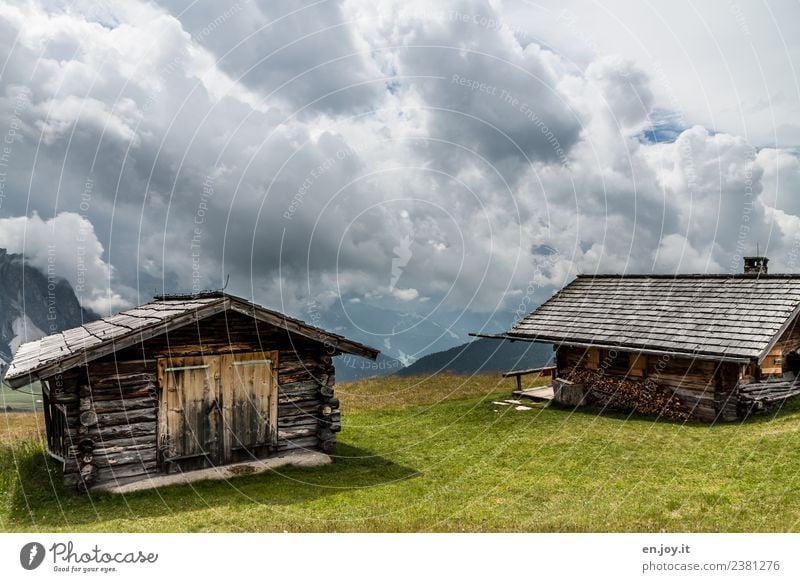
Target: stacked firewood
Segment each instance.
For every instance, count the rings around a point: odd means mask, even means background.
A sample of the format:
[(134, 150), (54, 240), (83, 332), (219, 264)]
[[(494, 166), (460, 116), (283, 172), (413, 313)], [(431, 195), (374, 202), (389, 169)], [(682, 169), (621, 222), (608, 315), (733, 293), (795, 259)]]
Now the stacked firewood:
[(754, 382), (740, 385), (739, 390), (740, 400), (748, 404), (753, 403), (771, 404), (784, 401), (795, 396), (800, 395), (800, 382), (796, 381), (773, 380), (771, 379), (763, 382)]
[(622, 378), (605, 375), (601, 372), (584, 368), (576, 368), (567, 376), (571, 382), (584, 385), (587, 390), (587, 395), (594, 404), (618, 410), (628, 410), (647, 415), (657, 415), (667, 418), (679, 420), (684, 420), (690, 417), (689, 411), (674, 394), (669, 394), (657, 383), (650, 379), (644, 379)]

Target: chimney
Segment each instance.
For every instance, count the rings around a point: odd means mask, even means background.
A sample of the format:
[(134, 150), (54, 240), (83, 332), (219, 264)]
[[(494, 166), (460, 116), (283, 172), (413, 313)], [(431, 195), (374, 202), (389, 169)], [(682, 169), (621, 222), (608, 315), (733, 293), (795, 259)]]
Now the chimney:
[(752, 256), (750, 257), (744, 257), (744, 273), (747, 274), (764, 275), (768, 274), (768, 266), (769, 259), (764, 256)]

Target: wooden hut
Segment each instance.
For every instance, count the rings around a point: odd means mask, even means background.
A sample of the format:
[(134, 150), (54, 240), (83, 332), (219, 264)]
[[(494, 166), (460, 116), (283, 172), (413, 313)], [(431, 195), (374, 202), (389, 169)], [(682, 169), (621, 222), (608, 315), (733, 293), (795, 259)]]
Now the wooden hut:
[(643, 413), (697, 421), (733, 420), (780, 403), (800, 393), (800, 327), (797, 323), (800, 306), (800, 275), (768, 274), (766, 257), (747, 257), (742, 275), (581, 275), (510, 329), (500, 338), (551, 343), (555, 346), (554, 400), (565, 405), (636, 411)]
[(193, 295), (156, 297), (153, 302), (20, 346), (7, 372), (6, 380), (14, 389), (38, 379), (42, 382), (48, 454), (62, 464), (65, 484), (84, 490), (104, 489), (157, 476), (276, 456), (299, 450), (333, 451), (340, 426), (339, 402), (334, 396), (334, 368), (331, 358), (344, 352), (375, 360), (378, 351), (228, 294), (212, 292)]

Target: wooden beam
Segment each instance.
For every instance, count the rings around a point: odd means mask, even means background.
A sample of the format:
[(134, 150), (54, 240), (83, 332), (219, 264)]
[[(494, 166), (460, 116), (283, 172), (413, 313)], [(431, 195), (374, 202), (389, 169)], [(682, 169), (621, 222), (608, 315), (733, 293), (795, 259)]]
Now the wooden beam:
[(767, 345), (758, 358), (759, 366), (768, 355), (792, 324), (795, 323), (797, 318), (800, 313), (800, 304), (799, 304), (793, 311), (789, 318), (785, 321)]
[(22, 371), (17, 375), (7, 377), (6, 382), (13, 388), (18, 388), (28, 384), (37, 379), (47, 378), (85, 364), (136, 344), (225, 311), (229, 309), (323, 344), (331, 346), (332, 351), (349, 353), (375, 361), (380, 351), (323, 331), (303, 323), (235, 297), (225, 296), (216, 301), (173, 318), (124, 333), (84, 349), (79, 349), (74, 353)]
[(524, 375), (536, 373), (548, 372), (552, 372), (557, 368), (554, 366), (548, 366), (544, 367), (514, 371), (506, 372), (502, 374), (502, 377), (509, 377), (516, 376), (518, 377)]
[(489, 339), (495, 339), (515, 341), (518, 338), (513, 338), (509, 337), (505, 334), (486, 334), (477, 332), (468, 333), (468, 336)]
[(279, 314), (237, 299), (233, 297), (230, 307), (232, 311), (248, 316), (298, 335), (332, 347), (336, 350), (367, 358), (374, 361), (380, 352), (376, 350), (349, 340), (329, 334), (321, 330)]
[(663, 355), (708, 361), (722, 361), (738, 363), (749, 363), (754, 359), (744, 355), (736, 355), (732, 356), (709, 353), (685, 352), (680, 352), (672, 350), (660, 349), (656, 347), (646, 348), (641, 348), (637, 346), (605, 343), (593, 343), (566, 341), (562, 338), (556, 338), (543, 336), (529, 337), (508, 335), (492, 335), (471, 333), (470, 336), (513, 341), (525, 341), (533, 343), (544, 343), (559, 346), (571, 346), (587, 348), (614, 349), (621, 351), (634, 351), (638, 353), (650, 355)]

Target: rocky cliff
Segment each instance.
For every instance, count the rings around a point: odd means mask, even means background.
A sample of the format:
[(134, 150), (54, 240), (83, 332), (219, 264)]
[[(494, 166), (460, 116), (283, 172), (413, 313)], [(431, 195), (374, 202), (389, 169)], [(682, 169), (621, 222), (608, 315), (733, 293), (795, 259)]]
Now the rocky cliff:
[(50, 276), (23, 262), (22, 254), (8, 254), (5, 249), (0, 249), (0, 357), (4, 362), (8, 362), (19, 345), (46, 335), (74, 327), (99, 317), (89, 310), (82, 308), (69, 282), (61, 278)]

